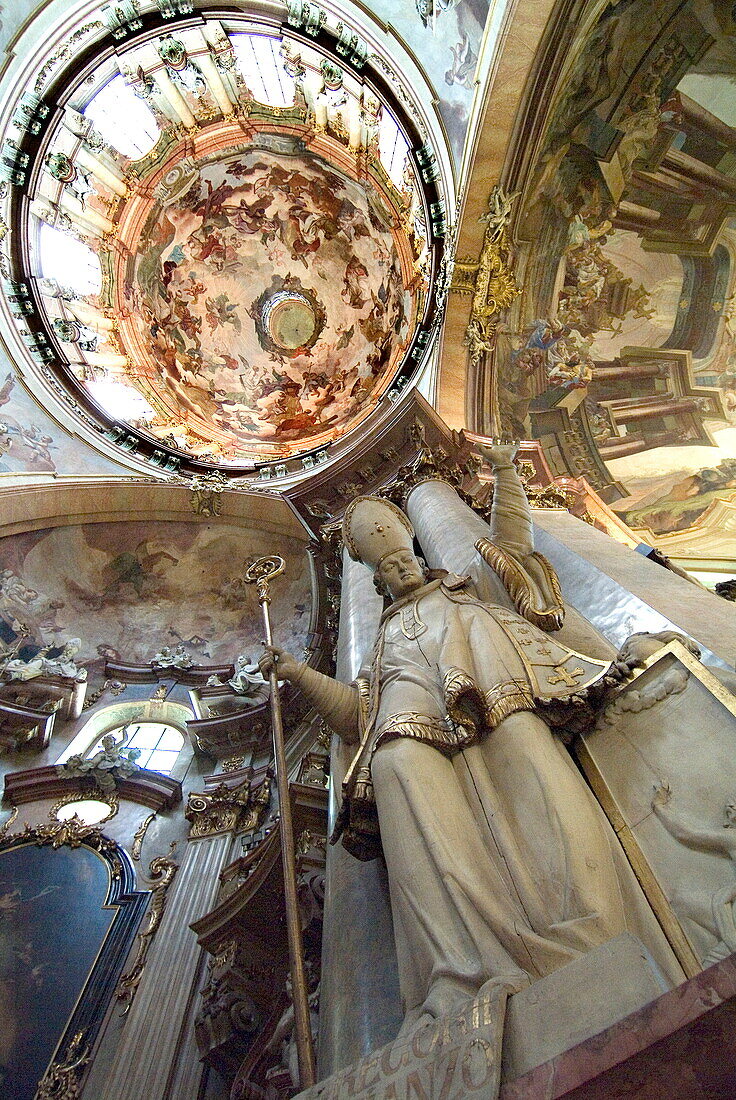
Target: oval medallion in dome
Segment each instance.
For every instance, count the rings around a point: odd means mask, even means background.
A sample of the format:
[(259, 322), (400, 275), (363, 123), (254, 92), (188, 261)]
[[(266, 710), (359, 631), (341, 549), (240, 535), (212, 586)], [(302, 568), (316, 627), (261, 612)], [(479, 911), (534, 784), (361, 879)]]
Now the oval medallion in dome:
[(410, 248), (388, 199), (368, 181), (364, 184), (294, 141), (292, 146), (281, 137), (276, 148), (248, 147), (207, 158), (163, 177), (135, 241), (126, 242), (133, 256), (125, 278), (120, 336), (139, 369), (138, 378), (152, 404), (218, 445), (224, 455), (301, 451), (343, 432), (373, 405), (390, 381), (413, 332), (416, 315)]

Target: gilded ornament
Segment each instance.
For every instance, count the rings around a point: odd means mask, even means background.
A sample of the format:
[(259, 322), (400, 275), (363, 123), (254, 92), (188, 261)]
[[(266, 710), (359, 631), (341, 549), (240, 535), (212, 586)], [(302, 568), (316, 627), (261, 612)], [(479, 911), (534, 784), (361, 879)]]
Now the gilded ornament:
[(490, 194), (487, 212), (480, 218), (486, 225), (481, 253), (477, 262), (468, 257), (455, 262), (450, 290), (472, 297), (471, 313), (464, 340), (469, 349), (470, 360), (474, 364), (493, 350), (499, 315), (508, 309), (520, 292), (510, 265), (510, 252), (507, 230), (516, 193), (509, 195), (497, 183)]
[(116, 842), (103, 834), (97, 825), (86, 825), (76, 815), (67, 820), (44, 825), (31, 826), (26, 823), (22, 831), (0, 837), (0, 846), (15, 844), (23, 840), (41, 846), (49, 845), (55, 849), (65, 846), (78, 849), (82, 844), (97, 851), (104, 856), (109, 864), (111, 877), (114, 881), (120, 879), (122, 874), (122, 865)]
[(255, 792), (251, 792), (249, 780), (234, 788), (228, 788), (224, 782), (210, 792), (190, 794), (184, 816), (190, 821), (190, 840), (233, 832), (252, 831), (260, 826), (270, 800), (270, 780), (268, 776)]
[(142, 846), (148, 827), (152, 823), (156, 816), (156, 811), (146, 817), (135, 832), (133, 837), (133, 841), (131, 849), (131, 855), (134, 861), (139, 861), (141, 857)]
[(15, 821), (19, 812), (19, 806), (14, 806), (10, 815), (0, 827), (0, 842), (4, 839), (10, 827)]
[(60, 799), (50, 808), (48, 816), (52, 821), (59, 822), (58, 813), (64, 806), (71, 805), (82, 800), (97, 800), (109, 806), (109, 813), (95, 824), (99, 825), (109, 820), (119, 812), (119, 800), (116, 792), (106, 792), (97, 788), (91, 791), (76, 791), (67, 795)]
[(222, 761), (222, 771), (225, 773), (233, 772), (238, 770), (244, 766), (245, 760), (245, 756), (233, 756)]
[(229, 486), (229, 481), (220, 471), (216, 470), (205, 474), (193, 476), (188, 483), (192, 493), (192, 508), (195, 514), (199, 515), (217, 517), (221, 515), (221, 502), (219, 497)]
[(81, 1079), (85, 1068), (90, 1060), (90, 1046), (84, 1042), (85, 1032), (79, 1031), (73, 1037), (63, 1058), (49, 1066), (39, 1085), (35, 1100), (77, 1100), (81, 1093)]
[(166, 903), (166, 894), (178, 868), (178, 863), (166, 857), (160, 856), (154, 858), (149, 865), (149, 870), (152, 880), (152, 898), (146, 927), (138, 935), (138, 951), (132, 967), (120, 980), (115, 992), (117, 999), (125, 1002), (126, 1006), (123, 1014), (127, 1013), (134, 997), (145, 967), (148, 952), (153, 937), (160, 925)]

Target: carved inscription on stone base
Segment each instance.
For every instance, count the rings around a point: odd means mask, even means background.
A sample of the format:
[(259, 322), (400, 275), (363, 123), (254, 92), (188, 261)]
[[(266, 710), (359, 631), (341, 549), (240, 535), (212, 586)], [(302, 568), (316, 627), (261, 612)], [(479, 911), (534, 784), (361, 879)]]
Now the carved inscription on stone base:
[(397, 1039), (353, 1065), (299, 1094), (300, 1100), (402, 1100), (419, 1097), (434, 1100), (475, 1096), (486, 1099), (497, 1095), (500, 1078), (502, 1034), (506, 1000), (518, 988), (495, 979), (486, 983), (459, 1016), (441, 1019), (417, 1030), (412, 1035)]

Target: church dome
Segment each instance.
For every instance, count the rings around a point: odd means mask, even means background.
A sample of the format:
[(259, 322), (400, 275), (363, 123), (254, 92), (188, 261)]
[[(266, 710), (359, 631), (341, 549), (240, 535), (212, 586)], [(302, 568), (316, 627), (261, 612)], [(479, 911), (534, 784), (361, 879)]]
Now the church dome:
[(437, 312), (434, 285), (442, 250), (443, 228), (436, 159), (421, 129), (384, 78), (370, 72), (358, 44), (341, 64), (322, 47), (276, 27), (208, 17), (139, 36), (74, 71), (53, 113), (35, 92), (20, 102), (30, 123), (24, 136), (32, 151), (28, 170), (28, 200), (15, 215), (26, 245), (23, 251), (29, 350), (46, 374), (113, 440), (169, 468), (212, 462), (238, 473), (319, 453), (370, 417), (388, 391), (399, 392), (425, 358)]

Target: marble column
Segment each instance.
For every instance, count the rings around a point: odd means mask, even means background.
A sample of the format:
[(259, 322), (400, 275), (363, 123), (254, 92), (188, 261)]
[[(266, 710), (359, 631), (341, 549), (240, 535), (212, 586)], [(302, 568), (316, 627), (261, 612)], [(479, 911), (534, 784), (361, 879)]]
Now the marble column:
[[(477, 594), (483, 601), (513, 608), (513, 603), (493, 571), (481, 558), (474, 545), (478, 538), (490, 538), (490, 526), (464, 502), (450, 484), (438, 478), (418, 484), (409, 494), (406, 507), (429, 568), (443, 568), (463, 576), (470, 576)], [(565, 576), (560, 576), (566, 606), (565, 625), (554, 637), (577, 651), (605, 659), (614, 655), (615, 648), (596, 627), (573, 607)], [(544, 510), (532, 510), (535, 516)], [(537, 546), (544, 553), (544, 547)]]
[[(121, 1100), (166, 1100), (173, 1095), (178, 1100), (197, 1100), (202, 1069), (192, 1036), (193, 1003), (201, 975), (201, 949), (189, 925), (212, 908), (218, 892), (220, 871), (233, 859), (233, 838), (229, 835), (190, 842), (171, 888), (162, 920), (149, 953), (145, 969), (123, 1029), (103, 1095)], [(171, 1083), (176, 1081), (176, 1089), (172, 1092)]]
[(541, 510), (535, 514), (535, 535), (537, 548), (548, 557), (557, 571), (568, 599), (584, 615), (617, 647), (632, 633), (642, 631), (680, 630), (695, 639), (701, 647), (705, 663), (732, 669), (736, 642), (736, 617), (733, 604), (668, 570), (565, 511)]
[[(322, 964), (318, 1074), (320, 1079), (350, 1065), (395, 1037), (402, 1020), (388, 886), (383, 859), (363, 863), (349, 854), (341, 845), (328, 846)], [(349, 683), (356, 677), (366, 656), (371, 652), (383, 604), (373, 588), (372, 572), (360, 563), (353, 562), (344, 551), (336, 678)], [(343, 778), (355, 749), (344, 745), (334, 736), (331, 757), (330, 831), (338, 809)]]

